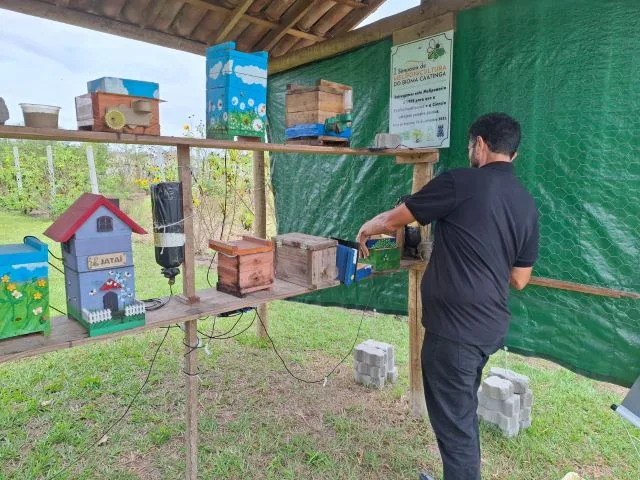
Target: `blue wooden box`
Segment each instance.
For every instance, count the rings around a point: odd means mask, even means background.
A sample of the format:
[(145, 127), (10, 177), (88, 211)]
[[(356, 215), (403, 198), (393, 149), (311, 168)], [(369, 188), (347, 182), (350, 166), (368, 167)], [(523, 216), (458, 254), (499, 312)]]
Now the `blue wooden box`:
[(235, 42), (228, 42), (207, 48), (206, 57), (207, 77), (206, 114), (207, 138), (232, 139), (236, 136), (251, 136), (264, 138), (266, 126), (267, 74), (268, 52), (245, 53), (235, 50)]
[(336, 263), (338, 270), (338, 280), (347, 286), (353, 284), (353, 283), (369, 276), (372, 274), (372, 266), (368, 264), (358, 264), (358, 249), (339, 243), (337, 247)]
[(148, 98), (159, 99), (159, 83), (111, 77), (104, 77), (87, 82), (88, 93), (95, 93), (99, 92), (125, 95)]
[(308, 137), (329, 136), (350, 139), (352, 130), (348, 128), (341, 133), (337, 133), (333, 131), (327, 131), (327, 130), (324, 124), (319, 123), (317, 124), (300, 124), (289, 127), (285, 129), (285, 135), (286, 139), (292, 139)]
[(49, 306), (48, 251), (47, 245), (32, 237), (25, 237), (22, 244), (0, 245), (0, 339), (38, 332), (42, 332), (46, 335), (50, 334)]

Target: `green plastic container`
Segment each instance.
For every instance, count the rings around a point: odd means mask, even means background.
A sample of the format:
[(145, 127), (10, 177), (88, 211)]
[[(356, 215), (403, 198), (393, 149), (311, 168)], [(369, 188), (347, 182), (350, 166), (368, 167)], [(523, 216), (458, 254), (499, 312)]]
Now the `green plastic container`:
[(365, 259), (360, 259), (361, 264), (362, 263), (370, 264), (374, 272), (377, 273), (385, 271), (399, 269), (400, 266), (401, 254), (400, 248), (396, 247), (390, 248), (373, 248), (369, 249), (369, 257)]

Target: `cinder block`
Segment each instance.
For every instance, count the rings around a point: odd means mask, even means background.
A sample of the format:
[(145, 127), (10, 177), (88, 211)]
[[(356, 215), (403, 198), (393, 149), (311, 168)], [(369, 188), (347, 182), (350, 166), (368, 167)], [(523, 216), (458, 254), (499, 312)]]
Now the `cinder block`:
[(511, 417), (520, 413), (520, 396), (514, 394), (504, 400), (497, 400), (486, 395), (483, 390), (482, 385), (478, 392), (478, 400), (480, 405), (489, 410), (497, 411), (506, 416)]
[(523, 430), (531, 427), (532, 421), (530, 418), (527, 420), (520, 420), (520, 429)]
[(395, 368), (391, 371), (387, 372), (387, 375), (386, 380), (391, 383), (396, 383), (398, 379), (398, 372), (397, 368)]
[(521, 408), (530, 408), (532, 407), (533, 399), (533, 394), (532, 392), (529, 388), (525, 393), (521, 394), (520, 395), (520, 400)]
[(519, 414), (512, 417), (508, 417), (496, 411), (491, 411), (479, 405), (477, 413), (480, 419), (498, 426), (506, 437), (513, 437), (517, 435), (520, 427)]
[(508, 380), (512, 382), (514, 386), (514, 393), (521, 394), (525, 393), (528, 389), (530, 380), (527, 376), (513, 372), (513, 371), (502, 368), (496, 367), (491, 367), (489, 374), (491, 376), (497, 376), (503, 379)]
[(370, 345), (374, 347), (384, 351), (387, 355), (387, 370), (390, 371), (395, 367), (395, 363), (394, 346), (390, 344), (382, 342), (377, 341), (372, 339), (369, 339), (364, 342), (365, 345)]
[(369, 345), (363, 343), (357, 346), (354, 352), (354, 357), (356, 361), (379, 367), (386, 366), (387, 362), (387, 356), (384, 351)]
[(505, 400), (513, 395), (513, 384), (509, 381), (496, 376), (490, 376), (483, 381), (482, 385), (482, 389), (486, 396), (498, 400)]
[(380, 389), (385, 386), (385, 377), (372, 377), (368, 375), (356, 372), (354, 373), (356, 383), (366, 386), (375, 386)]
[(524, 408), (520, 410), (520, 419), (521, 421), (526, 420), (530, 420), (531, 418), (532, 409), (529, 406), (528, 408)]

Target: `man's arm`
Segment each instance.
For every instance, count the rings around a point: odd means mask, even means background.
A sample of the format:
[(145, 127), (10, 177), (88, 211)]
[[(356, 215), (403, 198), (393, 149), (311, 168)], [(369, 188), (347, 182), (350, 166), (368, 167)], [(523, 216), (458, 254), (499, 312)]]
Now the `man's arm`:
[(366, 242), (371, 236), (379, 234), (393, 234), (400, 228), (415, 221), (414, 216), (404, 203), (391, 210), (381, 213), (363, 225), (358, 233), (357, 240), (360, 245), (360, 250), (363, 257), (367, 258), (369, 254), (368, 250), (366, 246)]
[(510, 282), (511, 286), (517, 290), (522, 290), (529, 283), (532, 273), (533, 267), (513, 267), (511, 273)]

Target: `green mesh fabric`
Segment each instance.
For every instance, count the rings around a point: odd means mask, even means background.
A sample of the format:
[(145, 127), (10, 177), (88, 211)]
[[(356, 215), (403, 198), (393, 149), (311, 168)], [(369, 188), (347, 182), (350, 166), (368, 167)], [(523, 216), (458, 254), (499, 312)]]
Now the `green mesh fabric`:
[[(521, 121), (524, 136), (516, 166), (517, 175), (536, 198), (541, 216), (541, 251), (534, 275), (621, 290), (640, 292), (640, 145), (640, 36), (630, 34), (640, 29), (640, 10), (636, 0), (567, 0), (561, 3), (554, 0), (505, 0), (458, 14), (454, 51), (451, 148), (442, 150), (438, 170), (467, 166), (467, 129), (476, 116), (491, 111), (506, 111)], [(640, 301), (596, 296), (532, 286), (521, 292), (512, 292), (510, 303), (513, 317), (507, 344), (513, 350), (550, 359), (583, 374), (629, 386), (640, 374)], [(410, 191), (411, 167), (398, 166), (388, 157), (336, 157), (273, 154), (272, 172), (279, 232), (300, 231), (320, 235), (353, 238), (362, 222), (380, 211), (392, 207), (400, 196)], [(370, 146), (376, 133), (386, 130), (388, 124), (389, 62), (390, 41), (385, 41), (272, 77), (268, 88), (272, 141), (284, 141), (284, 94), (287, 83), (312, 83), (321, 78), (354, 86), (354, 146)], [(306, 302), (376, 308), (381, 311), (406, 313), (407, 274), (400, 274), (326, 291), (301, 299)]]

